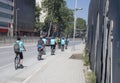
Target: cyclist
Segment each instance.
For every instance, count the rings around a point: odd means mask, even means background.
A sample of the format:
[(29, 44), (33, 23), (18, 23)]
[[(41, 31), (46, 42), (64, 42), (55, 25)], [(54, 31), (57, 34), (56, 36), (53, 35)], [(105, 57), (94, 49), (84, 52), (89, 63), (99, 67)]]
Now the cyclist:
[(58, 38), (58, 47), (60, 50), (61, 46), (61, 38)]
[(58, 45), (58, 37), (56, 37), (56, 45)]
[(65, 49), (67, 49), (69, 41), (69, 40), (66, 36), (65, 43)]
[(51, 55), (54, 55), (56, 45), (56, 41), (54, 37), (52, 37), (50, 41), (51, 49)]
[(24, 67), (22, 63), (23, 63), (23, 50), (26, 51), (25, 47), (23, 42), (22, 42), (20, 37), (17, 37), (17, 39), (15, 43), (18, 43), (19, 47), (19, 51), (16, 52), (15, 49), (14, 49), (16, 56), (20, 56), (20, 68), (23, 68)]
[(44, 43), (44, 45), (46, 45), (46, 41), (47, 41), (45, 37), (42, 38), (42, 39)]
[(61, 40), (61, 51), (64, 51), (65, 39), (63, 37)]
[(44, 40), (43, 42), (42, 37), (40, 37), (40, 39), (38, 41), (37, 48), (38, 46), (37, 50), (38, 48), (38, 54), (39, 52), (38, 56), (38, 60), (42, 59), (42, 54), (44, 47)]
[(44, 56), (46, 53), (46, 47), (45, 49), (46, 43), (47, 41), (45, 37), (42, 38), (42, 39), (44, 43), (44, 47), (43, 52)]

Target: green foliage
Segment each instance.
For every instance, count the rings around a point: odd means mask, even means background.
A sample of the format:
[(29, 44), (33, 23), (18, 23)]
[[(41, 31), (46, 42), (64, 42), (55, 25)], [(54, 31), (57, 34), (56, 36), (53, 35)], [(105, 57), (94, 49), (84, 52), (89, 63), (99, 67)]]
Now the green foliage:
[(77, 18), (77, 19), (76, 23), (77, 21), (76, 28), (78, 29), (82, 29), (82, 30), (87, 28), (86, 23), (86, 21), (85, 20), (81, 18)]
[(90, 72), (88, 72), (87, 77), (87, 83), (96, 83), (96, 76), (94, 72), (92, 71)]
[(59, 25), (59, 27), (58, 25), (59, 29), (60, 32), (64, 32), (68, 33), (69, 32), (65, 32), (69, 30), (69, 28), (68, 30), (69, 26), (72, 28), (70, 25), (71, 25), (69, 22), (73, 21), (73, 12), (69, 9), (66, 7), (66, 1), (64, 0), (44, 0), (42, 4), (42, 8), (45, 9), (47, 9), (47, 12), (48, 14), (45, 20), (46, 27), (50, 25), (51, 22), (53, 24), (51, 25), (55, 24)]
[(38, 31), (40, 28), (42, 23), (40, 23), (40, 19), (39, 19), (41, 14), (42, 13), (40, 13), (42, 9), (38, 6), (36, 6), (35, 9), (35, 29)]
[[(50, 24), (54, 25), (55, 24), (59, 25), (58, 28), (59, 28), (59, 32), (64, 32), (65, 36), (66, 35), (73, 32), (73, 27), (74, 29), (73, 24), (74, 26), (74, 21), (73, 10), (70, 10), (70, 9), (66, 7), (66, 1), (64, 0), (43, 0), (42, 5), (42, 9), (46, 9), (47, 11), (47, 16), (45, 20), (45, 26), (48, 32), (48, 29), (51, 27)], [(84, 20), (80, 18), (78, 18), (77, 21), (77, 26), (75, 26), (79, 29), (86, 29), (86, 24), (85, 20)]]
[(35, 9), (35, 18), (36, 22), (39, 22), (39, 18), (41, 13), (40, 13), (42, 9), (38, 6), (36, 6)]
[(48, 16), (46, 17), (49, 17), (45, 19), (50, 19), (50, 21), (54, 22), (52, 23), (57, 23), (59, 19), (60, 15), (59, 16), (59, 11), (61, 7), (65, 6), (65, 4), (66, 4), (64, 0), (44, 0), (42, 4), (43, 9), (47, 9)]
[(84, 61), (85, 63), (84, 64), (85, 66), (89, 66), (90, 64), (88, 52), (87, 47), (85, 47), (84, 54)]
[[(96, 83), (96, 77), (95, 72), (90, 70), (91, 69), (88, 69), (85, 75), (86, 77), (86, 83)], [(88, 67), (90, 66), (90, 64), (88, 52), (87, 45), (84, 50), (84, 65)]]

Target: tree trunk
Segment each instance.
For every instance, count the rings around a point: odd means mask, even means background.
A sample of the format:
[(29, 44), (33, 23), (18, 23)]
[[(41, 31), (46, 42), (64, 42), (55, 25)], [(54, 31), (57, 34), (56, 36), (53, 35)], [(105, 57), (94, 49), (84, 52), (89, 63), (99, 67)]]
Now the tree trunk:
[(50, 33), (52, 26), (52, 22), (50, 22), (50, 26), (48, 32), (48, 36), (47, 37), (51, 36), (50, 35)]

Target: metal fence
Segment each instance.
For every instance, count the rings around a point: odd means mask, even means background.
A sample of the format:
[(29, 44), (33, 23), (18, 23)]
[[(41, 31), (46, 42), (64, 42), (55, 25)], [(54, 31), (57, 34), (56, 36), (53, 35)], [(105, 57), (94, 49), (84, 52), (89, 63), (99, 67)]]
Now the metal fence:
[[(1, 37), (0, 40), (0, 45), (8, 44), (12, 44), (16, 41), (16, 37), (12, 38), (8, 37)], [(30, 43), (37, 42), (39, 39), (39, 37), (21, 37), (21, 40), (26, 43)]]

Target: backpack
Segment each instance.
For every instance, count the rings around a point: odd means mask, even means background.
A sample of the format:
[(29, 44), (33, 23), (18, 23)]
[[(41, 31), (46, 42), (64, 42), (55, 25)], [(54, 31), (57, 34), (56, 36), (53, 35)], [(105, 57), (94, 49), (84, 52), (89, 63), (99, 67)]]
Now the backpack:
[(44, 41), (43, 40), (39, 40), (38, 43), (38, 45), (43, 45), (44, 43)]
[(20, 51), (20, 49), (19, 42), (15, 42), (14, 47), (14, 51), (15, 53)]
[(37, 46), (38, 48), (42, 48), (42, 45), (38, 44)]

